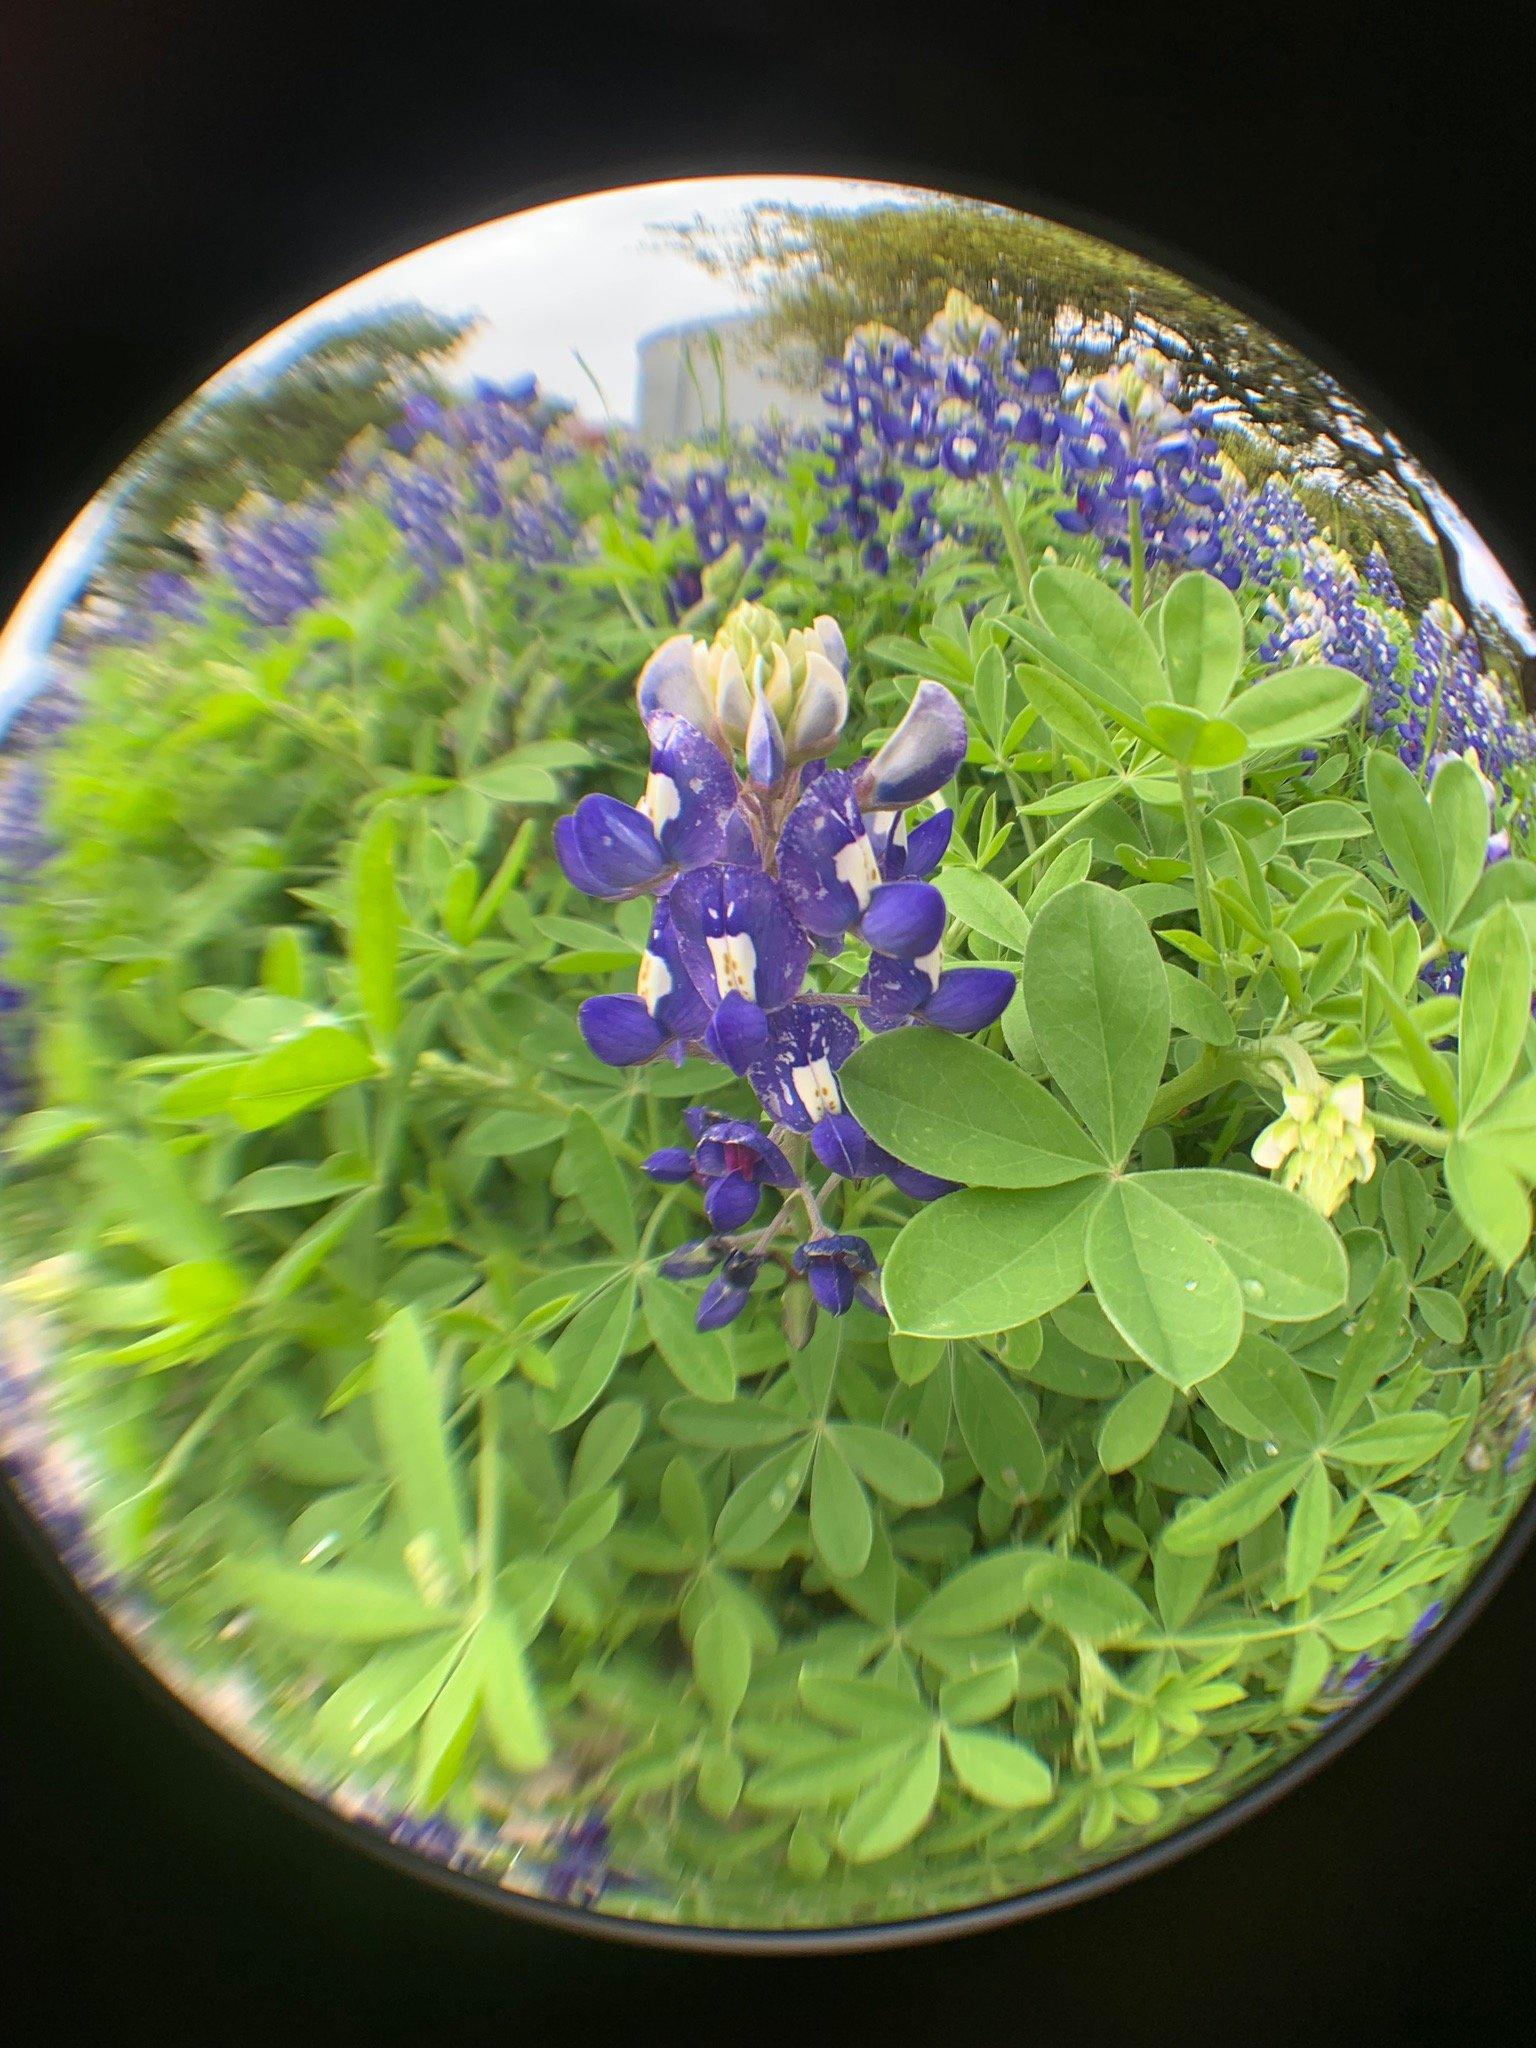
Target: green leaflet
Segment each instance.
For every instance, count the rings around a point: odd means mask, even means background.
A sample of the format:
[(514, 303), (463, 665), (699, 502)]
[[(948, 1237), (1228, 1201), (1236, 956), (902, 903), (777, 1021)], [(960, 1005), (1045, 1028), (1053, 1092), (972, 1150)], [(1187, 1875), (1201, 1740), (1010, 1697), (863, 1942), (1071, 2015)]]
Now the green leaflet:
[(1085, 1246), (1089, 1217), (1105, 1191), (1097, 1181), (1062, 1187), (1020, 1191), (964, 1190), (920, 1211), (906, 1225), (892, 1247), (882, 1275), (886, 1301), (896, 1327), (910, 1334), (951, 1337), (994, 1334), (1034, 1319), (1078, 1291), (1087, 1275)]
[(1169, 990), (1157, 947), (1146, 925), (1128, 902), (1104, 886), (1084, 881), (1061, 891), (1042, 908), (1032, 927), (1024, 968), (1031, 1023), (1038, 1048), (1053, 1079), (1113, 1162), (1124, 1160), (1139, 1134), (1162, 1074), (1170, 1030)]
[(1105, 1159), (1062, 1105), (1014, 1065), (971, 1040), (943, 1033), (924, 1040), (919, 1058), (902, 1034), (891, 1033), (871, 1038), (841, 1070), (840, 1079), (849, 1107), (880, 1144), (911, 1166), (974, 1186), (1015, 1188), (1051, 1186), (1104, 1172)]
[(1115, 1182), (1095, 1209), (1085, 1238), (1086, 1271), (1100, 1306), (1137, 1352), (1155, 1371), (1184, 1389), (1218, 1372), (1235, 1350), (1243, 1328), (1243, 1295), (1236, 1277), (1208, 1239), (1146, 1185), (1162, 1177), (1151, 1175)]

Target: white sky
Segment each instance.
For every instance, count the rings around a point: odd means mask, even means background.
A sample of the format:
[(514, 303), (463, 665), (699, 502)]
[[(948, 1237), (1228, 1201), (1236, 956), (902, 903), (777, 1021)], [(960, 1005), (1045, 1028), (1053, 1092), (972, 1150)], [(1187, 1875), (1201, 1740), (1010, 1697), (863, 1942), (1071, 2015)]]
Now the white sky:
[[(711, 277), (684, 255), (663, 246), (655, 229), (699, 216), (727, 228), (756, 203), (772, 200), (843, 207), (920, 197), (912, 188), (799, 176), (680, 180), (626, 188), (546, 205), (465, 231), (391, 262), (323, 298), (235, 359), (204, 390), (246, 381), (301, 350), (315, 331), (372, 308), (413, 299), (448, 314), (477, 315), (482, 326), (455, 360), (454, 375), (511, 378), (532, 372), (550, 395), (573, 401), (589, 416), (634, 417), (640, 339), (660, 326), (739, 310), (744, 299), (732, 279)], [(60, 614), (71, 599), (110, 521), (110, 497), (105, 493), (90, 504), (59, 541), (0, 636), (0, 730), (8, 709), (33, 689)], [(1531, 627), (1515, 589), (1493, 554), (1454, 504), (1435, 492), (1460, 545), (1469, 588), (1527, 635)], [(588, 363), (607, 399), (601, 406), (577, 358)]]

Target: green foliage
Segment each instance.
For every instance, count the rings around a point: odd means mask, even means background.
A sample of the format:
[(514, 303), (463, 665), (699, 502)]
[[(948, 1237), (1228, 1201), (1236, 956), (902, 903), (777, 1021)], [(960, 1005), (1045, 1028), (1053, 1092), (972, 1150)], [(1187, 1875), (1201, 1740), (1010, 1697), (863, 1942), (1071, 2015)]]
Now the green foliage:
[[(1394, 1654), (1432, 1600), (1453, 1593), (1506, 1523), (1515, 1492), (1500, 1459), (1521, 1400), (1536, 1113), (1530, 905), (1525, 852), (1485, 874), (1486, 804), (1454, 766), (1427, 797), (1402, 765), (1361, 746), (1356, 681), (1324, 666), (1263, 672), (1254, 607), (1198, 574), (1151, 586), (1138, 613), (1091, 543), (1063, 539), (1023, 591), (976, 550), (873, 577), (845, 549), (814, 553), (815, 484), (790, 474), (774, 504), (772, 604), (840, 617), (872, 725), (895, 725), (915, 674), (941, 675), (966, 702), (974, 737), (943, 871), (951, 955), (1018, 971), (1021, 994), (981, 1041), (918, 1027), (870, 1036), (841, 1072), (849, 1107), (899, 1159), (962, 1185), (923, 1207), (876, 1181), (818, 1186), (830, 1226), (865, 1234), (880, 1258), (889, 1325), (861, 1306), (804, 1332), (770, 1271), (739, 1322), (706, 1336), (660, 1260), (706, 1230), (695, 1187), (657, 1188), (640, 1170), (691, 1100), (754, 1115), (747, 1088), (717, 1066), (602, 1067), (574, 1025), (577, 995), (633, 987), (647, 906), (576, 900), (548, 851), (554, 806), (637, 777), (633, 673), (669, 627), (666, 563), (622, 525), (566, 572), (476, 562), (426, 593), (366, 508), (342, 521), (325, 559), (326, 603), (282, 635), (250, 636), (227, 613), (94, 658), (87, 714), (52, 757), (50, 824), (60, 851), (5, 924), (36, 1023), (34, 1108), (8, 1130), (3, 1223), (15, 1314), (42, 1315), (61, 1407), (103, 1469), (94, 1534), (153, 1600), (180, 1654), (217, 1674), (238, 1653), (289, 1773), (324, 1786), (350, 1778), (471, 1832), (507, 1876), (506, 1813), (542, 1832), (600, 1802), (614, 1827), (618, 1910), (737, 1923), (849, 1923), (1014, 1890), (1166, 1832), (1257, 1779), (1338, 1710), (1354, 1659)], [(1251, 1157), (1298, 1090), (1359, 1080), (1376, 1161), (1329, 1216)], [(1460, 999), (1429, 991), (1423, 955), (1468, 949)], [(857, 946), (816, 966), (825, 994), (852, 996), (864, 963)]]

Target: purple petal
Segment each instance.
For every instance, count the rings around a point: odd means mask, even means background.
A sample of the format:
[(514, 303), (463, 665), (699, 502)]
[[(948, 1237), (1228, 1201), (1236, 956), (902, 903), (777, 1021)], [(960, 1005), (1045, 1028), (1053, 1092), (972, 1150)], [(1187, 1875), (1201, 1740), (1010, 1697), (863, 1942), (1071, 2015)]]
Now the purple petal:
[(668, 862), (688, 869), (723, 857), (729, 822), (735, 810), (739, 790), (734, 772), (722, 752), (691, 723), (665, 711), (654, 716), (648, 725), (652, 744), (651, 769), (640, 808), (652, 826)]
[(710, 1240), (693, 1240), (679, 1247), (660, 1262), (658, 1270), (663, 1276), (671, 1279), (682, 1280), (702, 1277), (720, 1265), (725, 1249)]
[(758, 869), (724, 864), (695, 869), (675, 882), (669, 897), (683, 962), (697, 990), (713, 1010), (732, 989), (765, 1010), (776, 1010), (798, 995), (810, 958), (810, 945), (777, 884)]
[(778, 850), (779, 877), (790, 906), (805, 929), (818, 937), (838, 936), (850, 929), (863, 913), (883, 877), (856, 800), (852, 772), (834, 769), (818, 777), (801, 797), (785, 822)]
[(596, 897), (604, 897), (607, 893), (604, 882), (586, 863), (577, 840), (575, 819), (573, 815), (566, 815), (557, 820), (553, 829), (553, 843), (557, 858), (568, 880), (582, 893)]
[(733, 1173), (711, 1181), (705, 1191), (704, 1205), (711, 1224), (719, 1232), (730, 1232), (746, 1224), (758, 1209), (761, 1198), (761, 1186), (742, 1175)]
[(823, 1117), (839, 1113), (844, 1107), (835, 1077), (836, 1071), (858, 1045), (858, 1026), (840, 1008), (798, 1001), (772, 1017), (770, 1042), (763, 1056), (749, 1070), (747, 1078), (771, 1116), (795, 1130), (810, 1131)]
[(831, 1172), (845, 1179), (859, 1179), (868, 1172), (868, 1140), (863, 1128), (852, 1114), (845, 1111), (826, 1116), (815, 1125), (810, 1135), (812, 1149), (820, 1162)]
[(641, 718), (647, 724), (657, 712), (671, 713), (706, 733), (713, 724), (712, 708), (695, 671), (694, 640), (684, 633), (666, 640), (647, 661), (638, 679), (636, 695)]
[(704, 1042), (711, 1053), (738, 1075), (744, 1074), (766, 1045), (769, 1032), (768, 1015), (760, 1006), (732, 990), (722, 1000), (707, 1028)]
[(963, 710), (951, 691), (933, 680), (921, 681), (904, 718), (862, 773), (859, 798), (866, 808), (877, 809), (910, 805), (934, 793), (951, 778), (965, 756), (969, 736)]
[(828, 658), (841, 676), (846, 679), (849, 663), (849, 656), (845, 638), (837, 620), (829, 615), (816, 615), (813, 624), (813, 629)]
[(930, 1201), (954, 1192), (960, 1184), (909, 1166), (871, 1141), (868, 1148), (868, 1172), (882, 1172), (900, 1191), (917, 1200)]
[(643, 1161), (643, 1170), (650, 1178), (664, 1184), (681, 1184), (693, 1178), (694, 1164), (692, 1153), (686, 1147), (665, 1147), (654, 1152)]
[(584, 797), (572, 815), (573, 838), (581, 866), (601, 885), (590, 892), (612, 899), (634, 894), (653, 885), (665, 872), (668, 865), (649, 818), (639, 810), (607, 795), (592, 794)]
[(738, 1119), (722, 1119), (707, 1129), (699, 1141), (697, 1161), (699, 1172), (711, 1179), (734, 1173), (742, 1174), (756, 1182), (787, 1189), (797, 1186), (798, 1176), (780, 1147), (757, 1126)]
[(938, 868), (949, 845), (954, 827), (954, 811), (946, 808), (921, 822), (910, 830), (906, 844), (905, 875), (925, 880)]
[(760, 687), (755, 692), (746, 734), (744, 751), (748, 769), (753, 781), (763, 788), (771, 788), (783, 778), (786, 765), (786, 747), (783, 732), (772, 707)]
[(865, 1000), (865, 1020), (874, 1031), (885, 1031), (907, 1022), (935, 992), (940, 977), (936, 966), (900, 960), (875, 952), (860, 987)]
[(978, 967), (954, 969), (941, 975), (938, 987), (920, 1009), (924, 1022), (961, 1034), (981, 1031), (999, 1018), (1011, 999), (1017, 986), (1015, 975), (1006, 970)]
[(913, 961), (932, 955), (941, 943), (947, 912), (945, 901), (938, 889), (923, 881), (905, 880), (883, 885), (875, 891), (857, 930), (873, 951)]
[(637, 992), (668, 1038), (686, 1041), (702, 1038), (709, 1021), (709, 1009), (699, 995), (684, 964), (677, 938), (668, 897), (657, 902), (646, 950), (637, 975)]
[(594, 1055), (606, 1064), (622, 1067), (640, 1064), (657, 1056), (666, 1042), (666, 1034), (637, 995), (598, 995), (585, 1000), (578, 1013), (578, 1022), (583, 1038)]

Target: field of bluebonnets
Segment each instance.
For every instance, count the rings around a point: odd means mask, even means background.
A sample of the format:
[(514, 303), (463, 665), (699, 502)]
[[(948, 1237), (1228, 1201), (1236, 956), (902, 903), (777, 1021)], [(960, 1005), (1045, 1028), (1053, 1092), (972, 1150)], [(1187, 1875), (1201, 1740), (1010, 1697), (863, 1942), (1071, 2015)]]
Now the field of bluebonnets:
[(829, 374), (824, 427), (652, 454), (517, 387), (413, 397), (301, 503), (238, 506), (195, 575), (157, 574), (77, 647), (14, 735), (3, 799), (8, 1444), (14, 1478), (85, 1586), (200, 1710), (280, 1772), (394, 1837), (514, 1889), (646, 1917), (738, 1926), (859, 1923), (999, 1897), (1105, 1861), (1217, 1806), (1305, 1745), (1436, 1623), (1508, 1522), (1529, 1481), (1530, 1184), (1536, 1173), (1531, 736), (1447, 599), (1409, 606), (1382, 551), (1345, 553), (1281, 478), (1250, 484), (1169, 363), (1143, 351), (1063, 373), (956, 294), (924, 334), (861, 328)]

